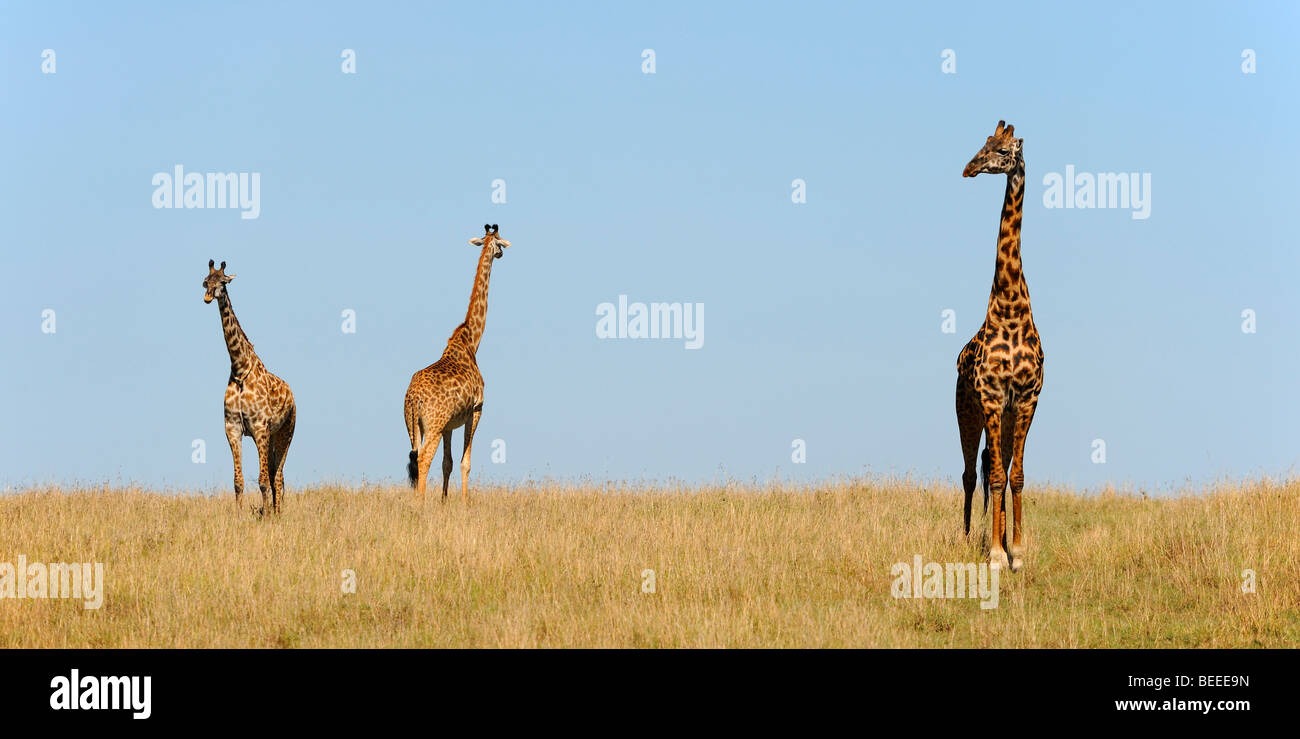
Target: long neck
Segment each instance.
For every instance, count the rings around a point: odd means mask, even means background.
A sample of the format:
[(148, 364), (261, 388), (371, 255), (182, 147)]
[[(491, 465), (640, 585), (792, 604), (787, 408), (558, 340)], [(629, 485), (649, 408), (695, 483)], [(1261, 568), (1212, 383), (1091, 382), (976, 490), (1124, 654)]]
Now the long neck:
[(1025, 173), (1024, 163), (1021, 159), (1014, 171), (1008, 173), (1006, 189), (1000, 222), (995, 273), (990, 296), (986, 321), (992, 323), (1017, 322), (1028, 313), (1029, 296), (1022, 270), (1021, 255), (1021, 226), (1023, 210)]
[(476, 352), (483, 335), (486, 319), (488, 290), (491, 269), (495, 256), (496, 246), (489, 240), (484, 245), (478, 264), (474, 283), (464, 324), (468, 333), (467, 338), (471, 351)]
[(219, 310), (224, 336), (231, 360), (231, 376), (238, 378), (242, 377), (260, 361), (255, 354), (253, 346), (242, 329), (235, 315), (227, 292), (223, 290), (218, 298)]

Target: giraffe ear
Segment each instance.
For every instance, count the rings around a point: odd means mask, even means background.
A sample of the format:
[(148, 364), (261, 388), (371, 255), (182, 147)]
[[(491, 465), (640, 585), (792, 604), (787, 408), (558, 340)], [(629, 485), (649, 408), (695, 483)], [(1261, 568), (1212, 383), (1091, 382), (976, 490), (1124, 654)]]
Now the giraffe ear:
[(235, 274), (227, 274), (229, 275), (224, 275), (222, 279), (223, 283), (228, 283), (234, 280), (236, 276)]
[(467, 242), (470, 244), (477, 247), (481, 247), (484, 243), (484, 239), (480, 237), (475, 238), (471, 239)]
[(495, 243), (503, 247), (510, 247), (511, 245), (508, 240), (498, 238), (495, 241)]

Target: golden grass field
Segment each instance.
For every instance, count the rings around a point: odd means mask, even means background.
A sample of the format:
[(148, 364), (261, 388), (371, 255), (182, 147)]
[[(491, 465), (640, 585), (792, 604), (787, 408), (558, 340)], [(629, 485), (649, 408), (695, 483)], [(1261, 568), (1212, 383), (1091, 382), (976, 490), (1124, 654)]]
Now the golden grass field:
[[(1027, 563), (1022, 573), (1001, 572), (999, 608), (982, 611), (977, 600), (894, 599), (890, 566), (919, 554), (929, 562), (981, 561), (987, 549), (987, 517), (967, 541), (960, 533), (960, 490), (949, 485), (893, 480), (852, 480), (801, 487), (781, 485), (684, 488), (575, 484), (475, 487), (467, 507), (455, 491), (444, 505), (436, 495), (420, 506), (407, 488), (290, 487), (282, 517), (262, 519), (235, 508), (232, 492), (210, 496), (153, 493), (134, 489), (35, 489), (0, 496), (0, 561), (104, 562), (106, 583), (102, 608), (87, 611), (80, 600), (0, 599), (0, 647), (1293, 647), (1300, 644), (1300, 482), (1231, 483), (1169, 499), (1030, 486), (1026, 491)], [(356, 571), (356, 594), (342, 593), (343, 570)], [(642, 571), (654, 569), (656, 593), (642, 593)], [(1242, 593), (1245, 569), (1256, 571), (1256, 593)]]

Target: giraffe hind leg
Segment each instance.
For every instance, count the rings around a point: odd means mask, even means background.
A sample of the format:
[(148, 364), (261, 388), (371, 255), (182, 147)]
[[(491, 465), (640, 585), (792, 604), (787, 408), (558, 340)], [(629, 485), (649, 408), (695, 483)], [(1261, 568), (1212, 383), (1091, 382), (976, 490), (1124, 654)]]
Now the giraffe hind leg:
[(481, 415), (481, 406), (474, 410), (471, 417), (465, 424), (464, 441), (464, 448), (461, 462), (462, 480), (462, 502), (468, 502), (468, 476), (470, 471), (471, 461), (472, 440)]
[(258, 453), (259, 473), (258, 482), (263, 504), (259, 514), (263, 515), (272, 510), (271, 495), (271, 433), (263, 422), (258, 429), (254, 438)]
[(959, 376), (956, 397), (956, 408), (964, 465), (962, 480), (964, 496), (964, 533), (969, 536), (971, 525), (971, 505), (976, 482), (976, 460), (978, 455), (980, 438), (983, 432), (983, 423), (982, 410), (970, 389), (968, 379)]
[(445, 429), (442, 435), (443, 447), (442, 469), (443, 477), (443, 493), (442, 498), (445, 502), (448, 494), (449, 480), (453, 465), (451, 444), (452, 438), (452, 433), (451, 429)]
[(426, 433), (423, 437), (417, 456), (416, 463), (417, 467), (416, 471), (415, 490), (417, 500), (423, 501), (426, 494), (428, 473), (433, 457), (436, 452), (435, 437)]
[(285, 494), (283, 470), (296, 425), (296, 408), (291, 408), (288, 417), (273, 436), (271, 444), (272, 454), (272, 500), (274, 512), (279, 515)]
[(417, 460), (417, 476), (416, 495), (417, 499), (423, 501), (426, 495), (428, 474), (433, 458), (437, 451), (437, 436), (433, 431), (445, 429), (448, 419), (442, 414), (436, 414), (419, 419), (419, 427), (422, 437)]

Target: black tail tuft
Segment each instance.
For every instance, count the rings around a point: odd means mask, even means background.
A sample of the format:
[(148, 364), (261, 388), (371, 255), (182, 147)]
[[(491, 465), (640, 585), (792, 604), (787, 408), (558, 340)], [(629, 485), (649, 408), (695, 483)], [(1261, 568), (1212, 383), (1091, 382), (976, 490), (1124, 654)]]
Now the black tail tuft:
[(417, 451), (413, 450), (409, 454), (409, 459), (407, 469), (409, 482), (412, 488), (417, 487), (418, 475), (418, 462), (417, 464), (418, 455)]
[(987, 444), (982, 452), (980, 474), (984, 496), (984, 507), (987, 512), (991, 485), (990, 475), (991, 473), (991, 457)]

